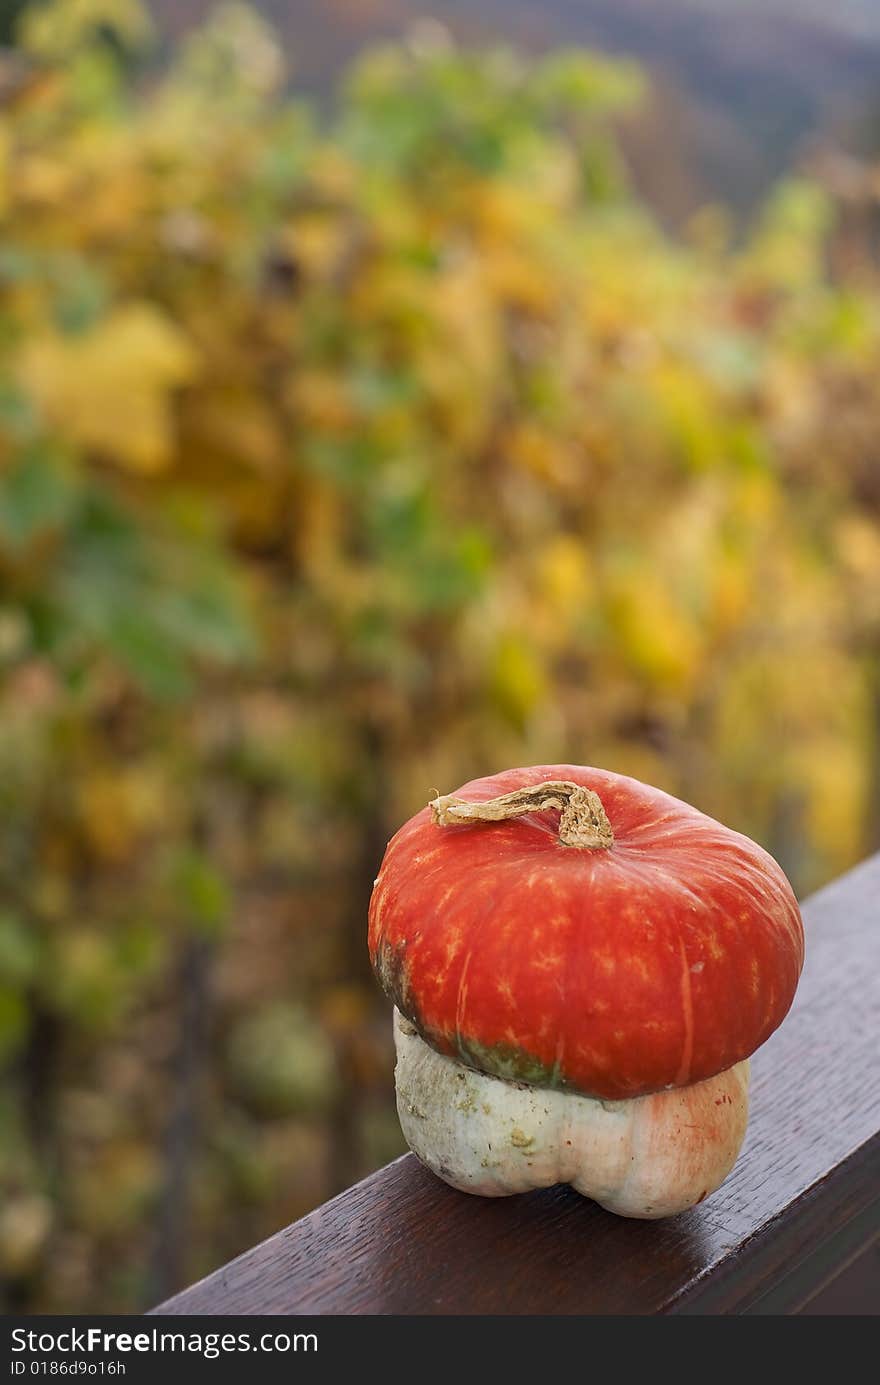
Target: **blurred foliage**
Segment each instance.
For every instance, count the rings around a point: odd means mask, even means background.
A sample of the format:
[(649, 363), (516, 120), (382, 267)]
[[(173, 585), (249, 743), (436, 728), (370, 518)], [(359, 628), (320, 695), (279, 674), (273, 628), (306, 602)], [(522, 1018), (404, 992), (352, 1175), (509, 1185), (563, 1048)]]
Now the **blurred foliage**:
[(291, 98), (273, 35), (243, 6), (227, 5), (162, 68), (137, 0), (56, 0), (28, 11), (0, 82), (0, 1049), (3, 1062), (0, 1254), (10, 1305), (76, 1311), (138, 1307), (224, 1260), (396, 1152), (387, 1009), (370, 984), (364, 957), (365, 903), (387, 835), (434, 792), (507, 765), (563, 760), (603, 764), (660, 784), (768, 844), (804, 890), (846, 867), (871, 845), (877, 804), (880, 296), (868, 265), (832, 275), (835, 199), (803, 180), (781, 187), (745, 244), (732, 244), (722, 211), (708, 208), (674, 244), (629, 191), (612, 124), (639, 97), (640, 75), (626, 65), (570, 52), (528, 65), (511, 53), (465, 54), (432, 25), (358, 63), (328, 122)]

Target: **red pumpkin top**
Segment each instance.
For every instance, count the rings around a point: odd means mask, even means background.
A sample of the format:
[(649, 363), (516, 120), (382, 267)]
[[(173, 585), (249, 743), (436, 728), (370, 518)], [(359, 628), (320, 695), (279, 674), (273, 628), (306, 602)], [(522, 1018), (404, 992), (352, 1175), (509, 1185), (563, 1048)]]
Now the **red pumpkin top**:
[[(606, 1099), (622, 1099), (709, 1078), (752, 1054), (780, 1024), (791, 1005), (804, 959), (800, 910), (784, 872), (763, 848), (668, 794), (628, 777), (597, 769), (564, 765), (516, 769), (472, 782), (411, 818), (390, 841), (372, 895), (369, 923), (370, 958), (384, 989), (432, 1047), (484, 1072), (533, 1085), (562, 1088)], [(537, 800), (556, 807), (499, 821), (458, 823), (460, 804), (480, 803), (549, 781), (565, 781)], [(559, 839), (560, 822), (572, 818), (564, 797), (576, 784), (591, 789), (608, 821), (595, 834), (596, 816), (587, 812), (586, 834), (568, 830), (569, 846)]]

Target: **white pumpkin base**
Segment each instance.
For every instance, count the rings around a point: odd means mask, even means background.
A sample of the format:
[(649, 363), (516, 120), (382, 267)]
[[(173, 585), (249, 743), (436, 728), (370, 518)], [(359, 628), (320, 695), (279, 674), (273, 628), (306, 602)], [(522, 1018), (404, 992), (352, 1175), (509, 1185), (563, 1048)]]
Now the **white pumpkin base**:
[(415, 1155), (443, 1180), (459, 1190), (483, 1196), (503, 1196), (563, 1183), (618, 1215), (651, 1219), (673, 1215), (698, 1203), (721, 1184), (733, 1166), (745, 1134), (748, 1112), (749, 1060), (705, 1081), (623, 1101), (607, 1101), (515, 1083), (478, 1072), (432, 1049), (395, 1008), (397, 1108), (404, 1136)]

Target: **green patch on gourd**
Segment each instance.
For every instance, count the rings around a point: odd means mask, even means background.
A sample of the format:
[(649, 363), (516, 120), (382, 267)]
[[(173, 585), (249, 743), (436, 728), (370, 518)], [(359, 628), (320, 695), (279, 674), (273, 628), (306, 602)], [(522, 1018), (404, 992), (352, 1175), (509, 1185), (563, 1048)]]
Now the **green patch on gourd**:
[[(489, 1045), (455, 1032), (438, 1031), (425, 1024), (415, 1005), (409, 982), (409, 974), (403, 947), (389, 944), (383, 940), (379, 945), (374, 963), (374, 969), (385, 991), (394, 1001), (403, 1019), (428, 1046), (442, 1055), (456, 1058), (466, 1067), (480, 1073), (519, 1085), (571, 1093), (595, 1099), (593, 1093), (581, 1089), (567, 1078), (557, 1063), (549, 1064), (515, 1044), (501, 1042)], [(481, 1107), (487, 1116), (492, 1111), (486, 1102)], [(474, 1105), (469, 1101), (467, 1106), (458, 1109), (474, 1110)]]
[(410, 971), (404, 944), (394, 944), (384, 938), (379, 941), (373, 963), (373, 969), (385, 993), (395, 1004), (402, 1014), (408, 1018), (421, 1033), (421, 1027), (413, 1004)]
[(556, 1064), (548, 1065), (533, 1055), (515, 1045), (507, 1043), (485, 1045), (475, 1040), (459, 1035), (457, 1039), (457, 1055), (465, 1065), (494, 1077), (531, 1086), (559, 1090), (570, 1086), (563, 1077)]

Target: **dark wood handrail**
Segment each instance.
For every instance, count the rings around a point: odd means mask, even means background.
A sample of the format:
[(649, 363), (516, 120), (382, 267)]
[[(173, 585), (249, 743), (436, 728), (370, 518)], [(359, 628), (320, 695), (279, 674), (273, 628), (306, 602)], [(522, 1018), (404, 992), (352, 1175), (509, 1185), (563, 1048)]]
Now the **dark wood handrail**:
[(407, 1154), (154, 1310), (164, 1314), (608, 1314), (802, 1312), (849, 1265), (860, 1263), (869, 1277), (877, 1273), (880, 1260), (874, 1253), (880, 1227), (880, 854), (816, 894), (806, 903), (807, 961), (794, 1007), (785, 1023), (753, 1059), (753, 1107), (746, 1143), (730, 1179), (700, 1206), (668, 1221), (652, 1223), (619, 1219), (562, 1187), (506, 1199), (477, 1199), (448, 1189)]

